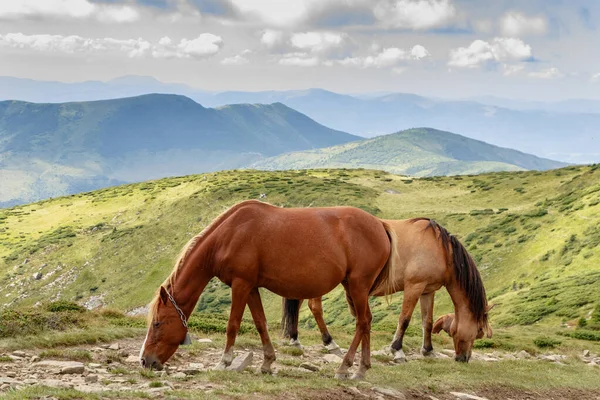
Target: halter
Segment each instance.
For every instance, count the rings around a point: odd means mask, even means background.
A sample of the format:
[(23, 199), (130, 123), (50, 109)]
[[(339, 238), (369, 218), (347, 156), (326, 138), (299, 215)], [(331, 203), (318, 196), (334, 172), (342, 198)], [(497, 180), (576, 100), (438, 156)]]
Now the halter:
[[(178, 305), (177, 304), (174, 299), (170, 292), (166, 291), (169, 299), (178, 313), (182, 322), (182, 324), (187, 330), (188, 328), (187, 319), (185, 315)], [(186, 335), (184, 339), (181, 343), (181, 345), (188, 345), (192, 343), (189, 334), (189, 332), (186, 332)]]

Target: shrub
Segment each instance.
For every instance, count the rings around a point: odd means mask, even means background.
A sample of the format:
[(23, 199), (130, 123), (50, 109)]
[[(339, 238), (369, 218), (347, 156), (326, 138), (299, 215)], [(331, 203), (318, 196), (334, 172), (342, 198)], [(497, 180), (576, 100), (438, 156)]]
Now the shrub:
[(561, 344), (561, 342), (562, 341), (545, 336), (543, 337), (538, 337), (533, 340), (533, 342), (537, 347), (542, 348), (553, 348)]
[(584, 328), (588, 325), (587, 320), (583, 317), (582, 317), (578, 320), (577, 325), (577, 327), (580, 328)]
[(74, 302), (64, 300), (60, 300), (47, 304), (46, 310), (50, 312), (61, 312), (66, 311), (81, 312), (85, 312), (86, 310), (85, 308)]
[(496, 343), (494, 340), (488, 339), (483, 339), (475, 341), (473, 347), (477, 349), (493, 348), (497, 347)]
[(575, 330), (577, 331), (567, 332), (561, 332), (561, 335), (566, 336), (577, 339), (585, 340), (590, 341), (600, 341), (600, 332), (596, 332), (587, 330)]

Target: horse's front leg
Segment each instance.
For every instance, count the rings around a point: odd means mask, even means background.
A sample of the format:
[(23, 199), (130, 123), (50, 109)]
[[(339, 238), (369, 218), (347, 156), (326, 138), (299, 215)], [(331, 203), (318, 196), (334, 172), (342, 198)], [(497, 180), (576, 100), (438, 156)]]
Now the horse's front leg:
[(417, 286), (413, 286), (405, 290), (401, 313), (399, 319), (397, 330), (394, 336), (394, 339), (391, 345), (391, 350), (394, 355), (394, 361), (398, 363), (406, 362), (406, 357), (403, 351), (403, 338), (408, 327), (415, 307), (425, 287), (424, 285), (419, 285)]
[(213, 369), (218, 370), (222, 370), (227, 368), (233, 362), (233, 348), (237, 334), (239, 330), (244, 311), (248, 300), (249, 295), (252, 289), (252, 286), (243, 280), (234, 280), (231, 285), (232, 291), (232, 300), (230, 314), (226, 331), (226, 345), (220, 363)]
[(268, 332), (265, 314), (258, 288), (253, 288), (248, 299), (248, 304), (257, 330), (260, 336), (263, 347), (264, 360), (261, 368), (261, 372), (271, 374), (271, 364), (276, 360), (275, 350), (271, 342)]
[(322, 297), (318, 298), (313, 298), (308, 301), (308, 305), (313, 315), (321, 333), (322, 337), (323, 344), (329, 353), (338, 355), (343, 358), (343, 354), (339, 346), (334, 342), (332, 337), (329, 332), (323, 317)]

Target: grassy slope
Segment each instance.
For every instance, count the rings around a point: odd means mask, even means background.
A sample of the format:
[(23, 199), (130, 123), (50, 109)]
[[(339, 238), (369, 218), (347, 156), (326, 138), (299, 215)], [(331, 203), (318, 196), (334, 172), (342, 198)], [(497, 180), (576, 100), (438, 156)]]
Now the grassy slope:
[[(91, 296), (103, 296), (103, 303), (126, 310), (146, 304), (157, 287), (170, 271), (174, 257), (191, 236), (198, 232), (227, 207), (243, 199), (256, 198), (265, 193), (267, 201), (284, 206), (352, 205), (361, 207), (383, 218), (434, 217), (462, 239), (477, 259), (492, 301), (499, 304), (494, 314), (494, 325), (531, 324), (541, 320), (554, 326), (587, 315), (600, 299), (600, 268), (598, 264), (600, 180), (600, 168), (596, 167), (575, 167), (545, 172), (498, 173), (476, 176), (411, 179), (374, 171), (352, 170), (318, 170), (295, 172), (234, 171), (162, 180), (123, 186), (3, 210), (0, 215), (0, 304), (29, 304), (55, 297), (84, 301)], [(325, 306), (327, 322), (344, 325), (352, 323), (341, 292), (337, 290), (326, 296)], [(228, 289), (216, 283), (201, 298), (199, 309), (228, 312)], [(381, 328), (392, 329), (401, 303), (395, 300), (390, 306), (375, 298), (374, 323)], [(278, 320), (280, 302), (273, 296), (267, 295), (266, 306), (271, 320)], [(450, 309), (447, 297), (440, 291), (438, 313)], [(41, 271), (44, 277), (38, 281), (32, 279), (32, 273)], [(305, 313), (303, 323), (310, 326), (312, 322)]]
[(561, 167), (565, 164), (540, 158), (513, 150), (502, 148), (454, 134), (427, 128), (418, 128), (404, 131), (367, 140), (334, 146), (329, 148), (288, 153), (259, 161), (253, 165), (257, 168), (271, 170), (317, 168), (362, 168), (381, 169), (389, 172), (419, 176), (430, 176), (468, 174), (473, 174), (494, 171), (541, 170)]

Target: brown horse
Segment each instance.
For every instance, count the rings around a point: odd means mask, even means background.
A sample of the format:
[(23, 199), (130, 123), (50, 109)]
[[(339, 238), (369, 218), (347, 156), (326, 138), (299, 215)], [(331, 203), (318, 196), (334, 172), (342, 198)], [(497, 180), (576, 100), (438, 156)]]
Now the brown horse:
[(170, 276), (160, 288), (150, 308), (148, 332), (140, 354), (140, 362), (144, 367), (160, 369), (187, 337), (187, 321), (194, 308), (201, 293), (212, 278), (216, 277), (232, 288), (232, 304), (226, 332), (227, 340), (223, 355), (217, 369), (223, 369), (233, 361), (233, 347), (246, 304), (248, 305), (263, 345), (264, 361), (261, 370), (268, 373), (276, 356), (267, 331), (266, 320), (258, 288), (263, 287), (279, 295), (293, 299), (312, 298), (324, 295), (342, 283), (354, 305), (357, 315), (355, 336), (335, 377), (347, 378), (358, 346), (362, 342), (361, 364), (353, 378), (362, 379), (370, 365), (370, 332), (371, 314), (368, 303), (368, 295), (375, 291), (392, 292), (396, 243), (395, 233), (386, 223), (359, 209), (350, 207), (312, 208), (281, 208), (257, 201), (245, 201), (230, 208), (185, 246)]
[[(408, 220), (385, 221), (395, 232), (398, 239), (396, 257), (396, 280), (394, 286), (397, 291), (404, 291), (404, 299), (397, 329), (391, 347), (396, 362), (407, 361), (402, 348), (403, 338), (412, 316), (416, 303), (420, 300), (422, 316), (423, 338), (422, 355), (430, 355), (433, 350), (431, 337), (433, 322), (434, 293), (444, 285), (448, 291), (454, 304), (456, 315), (452, 314), (444, 320), (448, 326), (448, 332), (453, 337), (457, 361), (469, 361), (474, 340), (483, 337), (485, 331), (490, 338), (492, 333), (487, 318), (487, 301), (483, 284), (475, 263), (459, 240), (434, 221), (426, 218), (417, 218)], [(300, 301), (284, 299), (284, 315), (282, 320), (284, 335), (292, 339), (292, 344), (299, 345), (297, 338), (298, 316)], [(329, 351), (340, 354), (339, 348), (332, 339), (324, 321), (321, 298), (310, 299), (308, 303), (321, 332), (324, 345)], [(379, 296), (391, 293), (379, 290), (372, 295)]]

